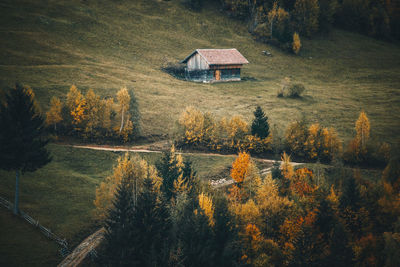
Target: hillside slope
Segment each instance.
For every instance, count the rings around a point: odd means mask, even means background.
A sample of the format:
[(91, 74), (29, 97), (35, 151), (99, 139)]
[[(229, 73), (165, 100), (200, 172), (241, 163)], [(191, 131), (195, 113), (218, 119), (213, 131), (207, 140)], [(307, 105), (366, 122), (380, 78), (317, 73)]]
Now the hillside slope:
[[(103, 96), (112, 95), (123, 86), (135, 89), (143, 116), (143, 134), (147, 136), (169, 134), (173, 128), (175, 121), (185, 106), (192, 105), (220, 116), (240, 114), (250, 119), (255, 105), (261, 105), (273, 123), (283, 130), (291, 120), (304, 116), (311, 121), (318, 121), (327, 126), (334, 126), (345, 140), (353, 135), (354, 123), (361, 109), (365, 109), (371, 121), (373, 135), (385, 140), (393, 141), (400, 133), (400, 46), (351, 33), (335, 30), (330, 35), (311, 40), (303, 40), (304, 51), (298, 56), (289, 55), (267, 45), (255, 42), (242, 24), (222, 14), (219, 7), (211, 2), (199, 13), (190, 11), (181, 5), (179, 0), (169, 1), (146, 0), (124, 1), (57, 1), (53, 0), (40, 1), (3, 0), (0, 4), (0, 29), (2, 37), (0, 41), (0, 88), (11, 87), (16, 80), (32, 87), (45, 111), (52, 95), (64, 97), (72, 83), (84, 91), (91, 88)], [(242, 76), (250, 78), (240, 83), (202, 84), (180, 81), (161, 71), (161, 66), (167, 62), (180, 60), (196, 48), (225, 48), (236, 47), (251, 63), (243, 69)], [(276, 98), (276, 92), (285, 76), (304, 84), (307, 89), (302, 100)], [(273, 57), (262, 56), (262, 50), (272, 51)]]

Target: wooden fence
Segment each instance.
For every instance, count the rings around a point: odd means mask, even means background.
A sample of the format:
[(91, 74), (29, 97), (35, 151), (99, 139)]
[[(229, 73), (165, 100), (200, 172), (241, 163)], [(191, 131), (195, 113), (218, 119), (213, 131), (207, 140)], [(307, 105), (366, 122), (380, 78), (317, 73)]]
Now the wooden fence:
[[(65, 238), (63, 239), (62, 239), (56, 235), (49, 229), (43, 226), (37, 221), (27, 214), (22, 211), (21, 210), (19, 216), (35, 227), (39, 228), (39, 229), (45, 236), (54, 241), (59, 245), (61, 246), (60, 250), (59, 251), (61, 255), (63, 258), (67, 256), (70, 252), (68, 248), (68, 244)], [(0, 197), (0, 204), (12, 211), (14, 207), (14, 205), (10, 202), (2, 197)]]

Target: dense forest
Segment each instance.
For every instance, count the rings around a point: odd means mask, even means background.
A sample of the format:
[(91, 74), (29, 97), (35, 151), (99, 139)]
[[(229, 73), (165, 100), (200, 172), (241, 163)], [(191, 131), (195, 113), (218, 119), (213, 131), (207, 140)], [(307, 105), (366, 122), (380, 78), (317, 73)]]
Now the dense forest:
[[(388, 40), (398, 40), (400, 37), (400, 5), (397, 1), (389, 0), (221, 0), (221, 4), (224, 10), (228, 15), (241, 20), (248, 25), (248, 28), (255, 38), (261, 41), (276, 45), (286, 50), (291, 51), (297, 54), (299, 52), (301, 45), (300, 37), (311, 38), (318, 34), (324, 34), (330, 31), (332, 27), (339, 27), (347, 30), (354, 31), (371, 36)], [(187, 0), (186, 2), (192, 9), (199, 10), (203, 5), (204, 0)]]
[(287, 153), (282, 155), (282, 164), (266, 175), (261, 175), (249, 154), (244, 152), (240, 153), (232, 165), (230, 174), (235, 183), (226, 190), (215, 190), (198, 180), (190, 162), (184, 161), (173, 146), (154, 167), (139, 157), (127, 154), (119, 159), (113, 173), (96, 190), (96, 214), (106, 227), (106, 241), (103, 245), (99, 264), (109, 266), (311, 266), (398, 266), (400, 257), (400, 200), (399, 193), (400, 177), (398, 156), (393, 155), (379, 180), (373, 181), (365, 177), (359, 169), (346, 168), (338, 162), (326, 169), (318, 165), (311, 168), (294, 168)]

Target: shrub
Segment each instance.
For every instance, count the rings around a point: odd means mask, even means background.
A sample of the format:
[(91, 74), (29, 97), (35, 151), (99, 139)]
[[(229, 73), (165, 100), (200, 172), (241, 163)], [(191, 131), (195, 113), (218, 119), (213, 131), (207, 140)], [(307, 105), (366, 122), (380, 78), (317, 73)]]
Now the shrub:
[(294, 84), (289, 87), (288, 96), (293, 98), (297, 98), (302, 96), (301, 95), (305, 90), (305, 89), (304, 85), (300, 84)]

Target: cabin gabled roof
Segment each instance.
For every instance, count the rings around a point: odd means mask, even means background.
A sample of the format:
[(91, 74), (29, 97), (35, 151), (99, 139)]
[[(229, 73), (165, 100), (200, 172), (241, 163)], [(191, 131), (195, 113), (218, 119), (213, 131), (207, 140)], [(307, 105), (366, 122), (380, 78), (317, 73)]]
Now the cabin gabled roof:
[(183, 60), (180, 62), (185, 63), (193, 56), (193, 55), (197, 53), (210, 65), (237, 65), (248, 64), (249, 62), (237, 49), (233, 48), (231, 49), (197, 49), (194, 51), (188, 56)]

